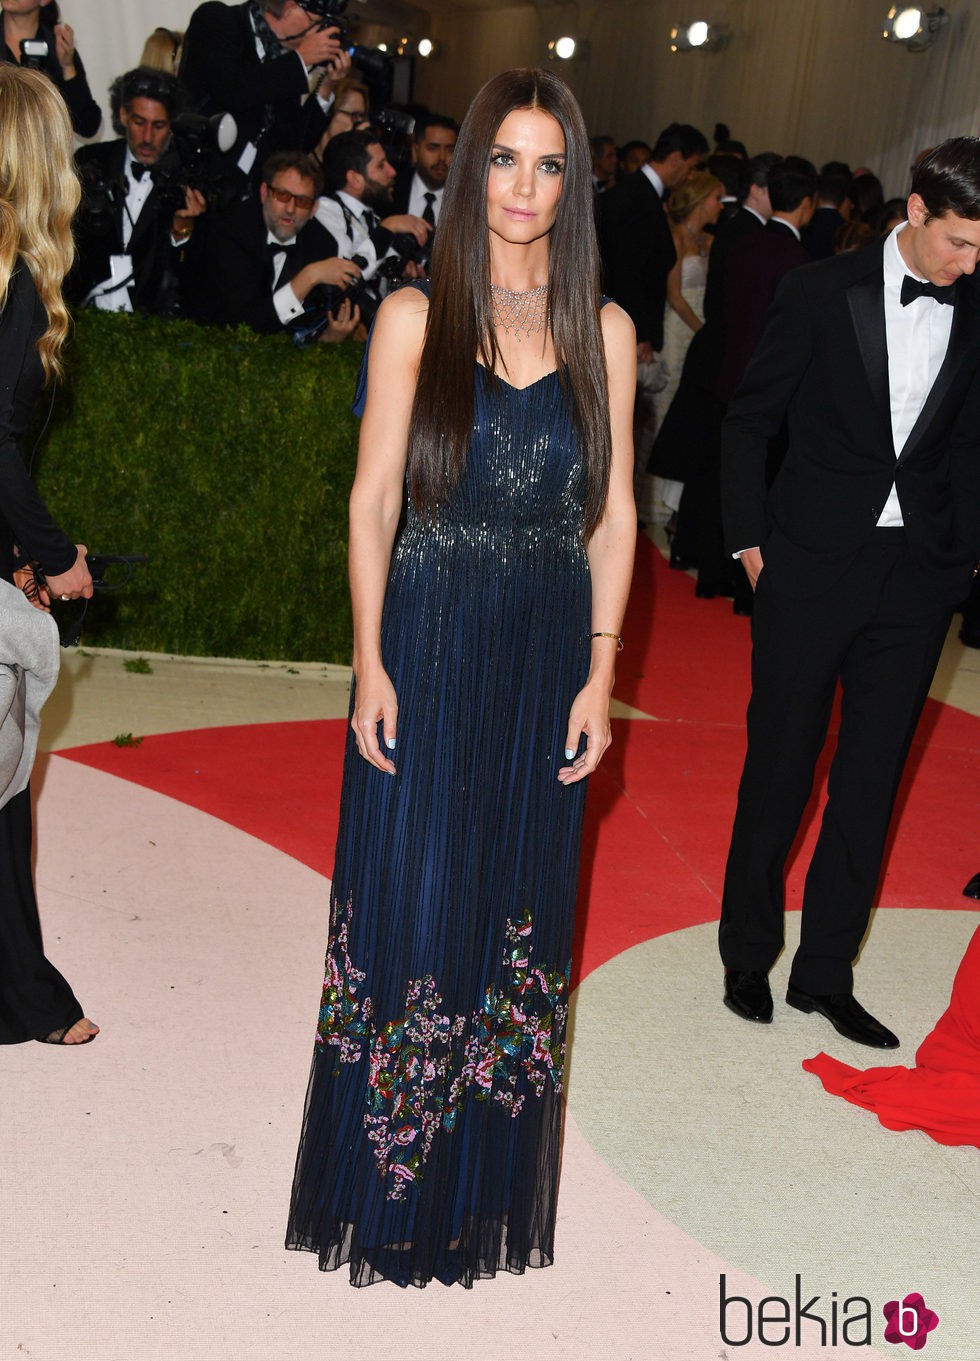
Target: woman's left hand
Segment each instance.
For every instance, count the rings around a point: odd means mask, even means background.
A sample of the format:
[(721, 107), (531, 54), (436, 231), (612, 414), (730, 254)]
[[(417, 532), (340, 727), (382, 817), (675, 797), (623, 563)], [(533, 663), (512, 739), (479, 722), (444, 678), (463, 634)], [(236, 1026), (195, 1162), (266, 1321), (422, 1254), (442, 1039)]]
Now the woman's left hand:
[[(576, 696), (571, 707), (565, 743), (566, 758), (570, 762), (558, 771), (558, 781), (566, 785), (579, 781), (594, 771), (611, 742), (609, 711), (609, 693), (601, 683), (589, 682)], [(586, 738), (586, 751), (580, 755), (575, 756), (583, 733)]]
[(55, 25), (56, 57), (66, 79), (71, 79), (76, 75), (74, 35), (72, 27), (64, 23)]

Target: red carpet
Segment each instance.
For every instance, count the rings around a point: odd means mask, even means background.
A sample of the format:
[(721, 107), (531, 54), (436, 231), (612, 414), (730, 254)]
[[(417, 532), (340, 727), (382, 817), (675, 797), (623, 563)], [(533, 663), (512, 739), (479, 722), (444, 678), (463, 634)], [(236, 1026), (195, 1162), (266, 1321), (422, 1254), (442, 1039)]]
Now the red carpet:
[[(689, 577), (669, 571), (658, 552), (642, 537), (616, 695), (659, 720), (618, 720), (613, 745), (592, 783), (586, 821), (576, 982), (611, 957), (642, 940), (716, 918), (735, 796), (744, 746), (743, 720), (749, 681), (749, 629), (725, 601), (697, 601)], [(178, 799), (257, 836), (324, 874), (331, 873), (346, 720), (209, 728), (146, 738), (136, 749), (99, 744), (58, 753)], [(906, 773), (880, 897), (888, 907), (970, 908), (959, 891), (977, 867), (976, 774), (980, 752), (980, 719), (929, 701)], [(822, 789), (816, 792), (789, 876), (788, 905), (799, 907), (802, 875), (813, 842)]]

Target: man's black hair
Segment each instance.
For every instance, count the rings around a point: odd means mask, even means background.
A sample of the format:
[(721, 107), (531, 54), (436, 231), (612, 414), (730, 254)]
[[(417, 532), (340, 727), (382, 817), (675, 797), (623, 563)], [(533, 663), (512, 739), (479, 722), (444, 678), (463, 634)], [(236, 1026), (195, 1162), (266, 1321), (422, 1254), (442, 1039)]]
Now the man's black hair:
[(673, 152), (678, 152), (684, 160), (696, 155), (707, 156), (709, 149), (707, 141), (699, 130), (691, 125), (672, 123), (659, 134), (649, 159), (655, 164), (664, 162)]
[(729, 155), (739, 159), (748, 159), (748, 154), (747, 149), (744, 143), (736, 139), (728, 138), (717, 143), (713, 154), (720, 155)]
[(834, 172), (821, 172), (818, 179), (818, 195), (821, 202), (830, 204), (839, 209), (846, 199), (849, 198), (852, 180), (850, 176)]
[(429, 129), (438, 128), (449, 131), (458, 136), (459, 126), (457, 122), (449, 116), (438, 114), (427, 114), (418, 116), (415, 123), (414, 138), (416, 142), (421, 143), (424, 139), (425, 134)]
[(738, 157), (729, 154), (715, 153), (708, 159), (707, 168), (723, 185), (725, 197), (732, 198), (738, 197), (743, 161)]
[(853, 179), (853, 173), (851, 167), (845, 162), (837, 160), (833, 160), (825, 163), (820, 167), (820, 175), (839, 175), (848, 179), (849, 181)]
[(648, 157), (652, 149), (647, 142), (638, 139), (634, 139), (627, 142), (618, 148), (618, 154), (620, 161), (624, 160), (628, 153), (638, 149), (646, 150)]
[(370, 148), (380, 142), (378, 134), (372, 130), (358, 131), (354, 130), (332, 137), (324, 150), (321, 163), (324, 184), (327, 190), (335, 192), (345, 187), (349, 171), (365, 176), (371, 153)]
[(936, 147), (921, 159), (913, 172), (911, 192), (922, 197), (929, 218), (943, 216), (948, 213), (973, 221), (980, 220), (980, 137), (964, 136), (947, 140)]
[(770, 170), (767, 181), (770, 203), (774, 212), (791, 212), (798, 208), (804, 199), (816, 196), (818, 186), (818, 176), (815, 166), (806, 159), (795, 156), (788, 156), (777, 162)]
[(144, 98), (161, 104), (166, 110), (168, 118), (173, 119), (177, 111), (177, 82), (175, 76), (160, 69), (142, 66), (133, 69), (116, 78), (110, 86), (109, 97), (113, 128), (119, 136), (123, 135), (124, 129), (119, 119), (119, 111), (123, 106), (128, 110), (135, 99)]
[(764, 152), (756, 155), (740, 165), (741, 177), (739, 198), (744, 201), (753, 185), (759, 188), (765, 188), (768, 183), (768, 177), (771, 170), (782, 158), (776, 152)]

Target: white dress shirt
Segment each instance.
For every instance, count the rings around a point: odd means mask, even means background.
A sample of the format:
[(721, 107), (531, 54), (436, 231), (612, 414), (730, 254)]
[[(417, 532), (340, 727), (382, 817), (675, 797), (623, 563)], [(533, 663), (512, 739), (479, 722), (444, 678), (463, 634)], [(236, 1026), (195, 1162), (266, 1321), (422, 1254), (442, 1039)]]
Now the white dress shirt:
[[(884, 248), (884, 300), (891, 421), (895, 455), (899, 457), (936, 379), (946, 354), (953, 320), (954, 308), (928, 297), (917, 298), (903, 308), (900, 299), (902, 281), (907, 274), (916, 277), (905, 263), (899, 248), (898, 237), (908, 224), (902, 223), (887, 238)], [(877, 523), (879, 527), (901, 526), (904, 522), (896, 488), (894, 484)]]
[(123, 208), (122, 223), (122, 238), (124, 249), (128, 249), (136, 221), (153, 189), (153, 182), (147, 167), (139, 180), (131, 171), (135, 160), (127, 144), (124, 163), (124, 173), (127, 190)]
[(658, 174), (648, 162), (641, 167), (642, 174), (645, 174), (657, 192), (659, 198), (663, 201), (665, 194), (665, 187), (663, 182)]
[(407, 213), (422, 218), (426, 207), (426, 194), (432, 193), (433, 197), (432, 207), (435, 225), (438, 225), (443, 193), (443, 189), (430, 190), (421, 179), (417, 173), (414, 173), (411, 183), (407, 209)]
[(365, 220), (366, 208), (364, 204), (341, 189), (336, 197), (324, 196), (319, 199), (315, 212), (316, 219), (330, 232), (337, 244), (338, 257), (349, 259), (357, 256), (365, 262), (362, 271), (362, 278), (369, 281), (377, 271), (379, 257), (369, 234), (369, 228)]
[(289, 281), (281, 287), (277, 287), (279, 277), (287, 257), (287, 251), (281, 248), (282, 244), (272, 232), (267, 232), (267, 246), (280, 247), (272, 257), (273, 273), (273, 303), (279, 320), (284, 326), (304, 311), (304, 305), (297, 297)]

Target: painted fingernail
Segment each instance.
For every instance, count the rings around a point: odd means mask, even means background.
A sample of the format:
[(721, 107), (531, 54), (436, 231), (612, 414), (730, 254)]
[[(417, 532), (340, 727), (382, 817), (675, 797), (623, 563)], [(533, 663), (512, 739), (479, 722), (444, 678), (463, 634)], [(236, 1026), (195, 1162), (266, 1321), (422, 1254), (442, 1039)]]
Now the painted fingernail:
[(386, 744), (389, 750), (393, 750), (396, 745), (396, 739), (392, 737), (386, 738)]
[(572, 748), (566, 747), (565, 750), (565, 757), (569, 760), (573, 759), (575, 753)]

